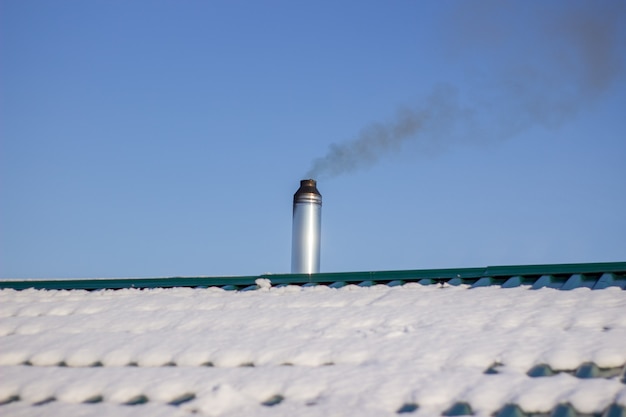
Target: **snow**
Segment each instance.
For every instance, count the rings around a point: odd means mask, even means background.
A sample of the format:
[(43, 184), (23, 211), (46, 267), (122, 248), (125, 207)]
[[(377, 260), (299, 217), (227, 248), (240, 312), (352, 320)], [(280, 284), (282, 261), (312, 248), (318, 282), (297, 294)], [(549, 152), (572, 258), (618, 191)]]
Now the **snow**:
[[(598, 290), (583, 288), (561, 291), (546, 287), (538, 290), (489, 286), (470, 289), (463, 285), (346, 286), (342, 288), (285, 286), (272, 286), (268, 279), (259, 279), (254, 291), (225, 291), (220, 288), (80, 291), (1, 290), (0, 300), (0, 401), (17, 400), (0, 406), (3, 415), (122, 416), (140, 413), (148, 415), (177, 415), (240, 416), (393, 415), (407, 403), (419, 406), (411, 416), (438, 416), (457, 402), (467, 402), (477, 416), (491, 416), (507, 404), (515, 404), (527, 412), (548, 412), (559, 404), (569, 403), (580, 412), (600, 413), (613, 403), (626, 405), (626, 386), (620, 377), (581, 379), (571, 372), (584, 363), (593, 362), (602, 368), (624, 367), (626, 360), (626, 292), (615, 287)], [(532, 378), (525, 373), (537, 364), (548, 364), (555, 372), (555, 376)], [(492, 366), (498, 373), (484, 373)]]

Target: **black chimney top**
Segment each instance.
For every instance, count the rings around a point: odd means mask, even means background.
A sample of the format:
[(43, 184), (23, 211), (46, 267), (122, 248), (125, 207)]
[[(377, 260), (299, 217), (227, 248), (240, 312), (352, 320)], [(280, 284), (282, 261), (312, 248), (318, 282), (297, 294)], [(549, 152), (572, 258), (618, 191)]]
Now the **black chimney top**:
[(305, 194), (313, 194), (321, 196), (321, 195), (316, 186), (316, 180), (312, 179), (306, 179), (300, 181), (300, 187), (294, 195), (294, 201), (298, 195)]

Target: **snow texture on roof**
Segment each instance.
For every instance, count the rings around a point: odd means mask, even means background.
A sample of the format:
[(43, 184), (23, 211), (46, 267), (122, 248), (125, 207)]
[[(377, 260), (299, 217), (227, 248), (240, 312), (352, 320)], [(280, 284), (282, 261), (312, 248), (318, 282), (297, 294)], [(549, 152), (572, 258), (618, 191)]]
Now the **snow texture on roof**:
[(610, 416), (626, 413), (626, 293), (616, 286), (594, 292), (586, 287), (564, 292), (550, 288), (531, 290), (526, 286), (513, 288), (407, 284), (400, 286), (375, 285), (370, 287), (286, 286), (277, 288), (259, 280), (259, 290), (233, 292), (215, 288), (135, 289), (88, 291), (1, 290), (0, 301), (0, 414), (24, 416), (123, 416), (127, 415), (186, 416), (192, 413), (211, 416), (333, 416), (436, 415), (519, 416), (535, 413), (566, 415), (573, 412)]

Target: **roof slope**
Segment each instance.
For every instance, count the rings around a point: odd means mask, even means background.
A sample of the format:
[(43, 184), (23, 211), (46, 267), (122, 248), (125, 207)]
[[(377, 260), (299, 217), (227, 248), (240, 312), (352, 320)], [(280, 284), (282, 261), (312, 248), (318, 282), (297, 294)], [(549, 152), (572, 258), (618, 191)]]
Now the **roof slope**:
[(258, 280), (256, 291), (228, 291), (218, 288), (133, 289), (94, 291), (0, 290), (0, 413), (7, 415), (146, 415), (287, 416), (351, 415), (374, 416), (405, 414), (413, 416), (459, 415), (504, 416), (577, 412), (608, 416), (626, 413), (626, 313), (626, 293), (616, 285), (596, 292), (584, 287), (565, 292), (546, 287), (531, 291), (527, 285), (508, 289), (500, 286), (474, 287), (464, 283), (423, 285), (413, 282), (402, 285), (340, 286), (270, 286), (266, 280)]

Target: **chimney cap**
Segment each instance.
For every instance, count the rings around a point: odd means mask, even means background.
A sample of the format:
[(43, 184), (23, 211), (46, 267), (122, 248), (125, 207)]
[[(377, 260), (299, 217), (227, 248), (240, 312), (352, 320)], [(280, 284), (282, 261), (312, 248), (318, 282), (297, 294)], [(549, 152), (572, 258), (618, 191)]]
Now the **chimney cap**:
[(321, 197), (320, 193), (316, 186), (317, 182), (313, 179), (304, 179), (300, 181), (300, 187), (294, 195), (294, 201), (300, 196), (304, 194), (312, 194)]

